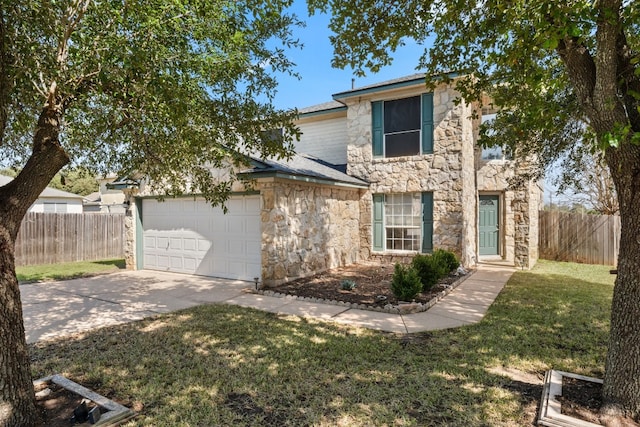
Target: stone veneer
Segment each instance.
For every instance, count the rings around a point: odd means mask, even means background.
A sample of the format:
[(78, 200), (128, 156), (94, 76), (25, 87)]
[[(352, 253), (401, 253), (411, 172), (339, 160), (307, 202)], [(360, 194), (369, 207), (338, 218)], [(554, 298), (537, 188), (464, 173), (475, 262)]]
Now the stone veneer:
[(300, 183), (287, 180), (268, 179), (258, 181), (256, 187), (261, 193), (263, 200), (261, 220), (262, 224), (262, 276), (265, 286), (281, 283), (298, 278), (312, 275), (325, 270), (354, 263), (359, 261), (359, 244), (360, 190), (356, 188)]
[[(312, 275), (325, 270), (354, 263), (359, 261), (359, 202), (361, 189), (357, 188), (294, 182), (294, 181), (270, 178), (257, 180), (255, 187), (262, 195), (261, 227), (262, 231), (262, 280), (264, 285), (278, 284), (298, 278)], [(127, 268), (136, 269), (135, 222), (136, 206), (133, 201), (125, 216), (126, 237), (125, 256)]]
[(475, 227), (476, 198), (474, 168), (474, 131), (471, 120), (472, 106), (462, 103), (456, 105), (455, 100), (459, 95), (451, 86), (441, 85), (434, 90), (434, 154), (389, 158), (373, 158), (371, 138), (371, 101), (382, 99), (396, 99), (407, 96), (413, 96), (425, 91), (416, 89), (393, 92), (385, 98), (346, 98), (349, 140), (348, 153), (348, 173), (371, 183), (369, 191), (364, 193), (360, 199), (361, 243), (361, 257), (365, 259), (378, 258), (380, 254), (372, 251), (372, 194), (416, 192), (433, 192), (434, 206), (433, 218), (434, 222), (433, 247), (454, 251), (461, 259), (462, 264), (467, 267), (475, 265), (476, 242)]
[[(483, 194), (494, 194), (500, 196), (502, 245), (504, 249), (503, 258), (518, 267), (527, 268), (532, 268), (538, 260), (538, 212), (542, 204), (542, 190), (540, 184), (534, 181), (528, 181), (515, 184), (511, 182), (515, 174), (514, 169), (516, 163), (511, 161), (488, 161), (478, 160), (478, 166), (477, 179), (478, 191)], [(481, 154), (477, 152), (478, 159)]]

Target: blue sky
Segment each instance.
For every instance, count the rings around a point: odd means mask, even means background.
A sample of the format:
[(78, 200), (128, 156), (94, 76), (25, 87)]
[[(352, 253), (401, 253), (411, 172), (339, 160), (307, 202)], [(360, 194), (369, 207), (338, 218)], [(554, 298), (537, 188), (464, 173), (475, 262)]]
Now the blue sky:
[[(308, 16), (306, 1), (302, 0), (295, 0), (291, 10), (303, 21), (308, 25), (304, 28), (295, 28), (294, 33), (305, 46), (301, 49), (289, 50), (289, 57), (296, 65), (296, 70), (301, 76), (300, 80), (287, 76), (278, 76), (279, 87), (274, 103), (277, 108), (301, 108), (329, 101), (332, 94), (351, 89), (353, 74), (351, 69), (339, 70), (331, 67), (331, 59), (333, 55), (333, 48), (329, 40), (331, 32), (328, 28), (330, 16), (322, 14), (317, 14), (311, 17)], [(418, 72), (415, 68), (424, 48), (408, 40), (407, 45), (398, 50), (393, 56), (394, 60), (391, 66), (385, 67), (376, 74), (367, 73), (366, 78), (356, 78), (355, 87), (363, 86), (412, 74)]]

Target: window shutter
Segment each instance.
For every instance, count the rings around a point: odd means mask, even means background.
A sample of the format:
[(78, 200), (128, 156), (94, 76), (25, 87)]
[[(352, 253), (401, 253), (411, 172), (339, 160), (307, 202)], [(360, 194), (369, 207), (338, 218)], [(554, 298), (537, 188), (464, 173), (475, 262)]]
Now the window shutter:
[(433, 143), (434, 126), (433, 117), (433, 93), (427, 93), (422, 95), (422, 153), (424, 154), (433, 153), (434, 144)]
[(384, 195), (380, 194), (373, 194), (373, 251), (384, 251)]
[(373, 157), (379, 157), (383, 156), (383, 110), (383, 106), (382, 101), (376, 101), (371, 103), (372, 117), (372, 139)]
[(433, 192), (426, 192), (422, 194), (422, 215), (423, 213), (422, 222), (423, 233), (422, 240), (422, 253), (432, 252), (433, 248)]

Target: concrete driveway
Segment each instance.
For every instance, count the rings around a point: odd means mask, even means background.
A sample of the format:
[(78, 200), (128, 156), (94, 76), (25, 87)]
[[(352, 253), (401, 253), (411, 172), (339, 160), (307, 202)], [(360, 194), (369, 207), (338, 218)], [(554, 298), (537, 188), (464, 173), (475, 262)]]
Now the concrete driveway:
[(203, 277), (144, 270), (145, 271), (126, 271), (110, 274), (64, 281), (26, 284), (20, 286), (23, 307), (26, 336), (29, 343), (73, 334), (98, 328), (142, 319), (150, 316), (208, 303), (223, 302), (243, 294), (243, 290), (252, 287), (253, 283), (215, 278)]

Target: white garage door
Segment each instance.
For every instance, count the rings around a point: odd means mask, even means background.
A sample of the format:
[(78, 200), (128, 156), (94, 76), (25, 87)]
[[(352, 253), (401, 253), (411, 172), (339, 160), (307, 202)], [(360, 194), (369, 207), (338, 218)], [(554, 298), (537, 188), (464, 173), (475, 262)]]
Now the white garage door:
[(144, 199), (142, 209), (144, 268), (149, 269), (244, 280), (251, 280), (261, 276), (260, 196), (235, 196), (227, 201), (228, 211), (225, 215), (220, 207), (212, 208), (210, 204), (203, 199), (166, 199), (163, 203), (153, 199)]

